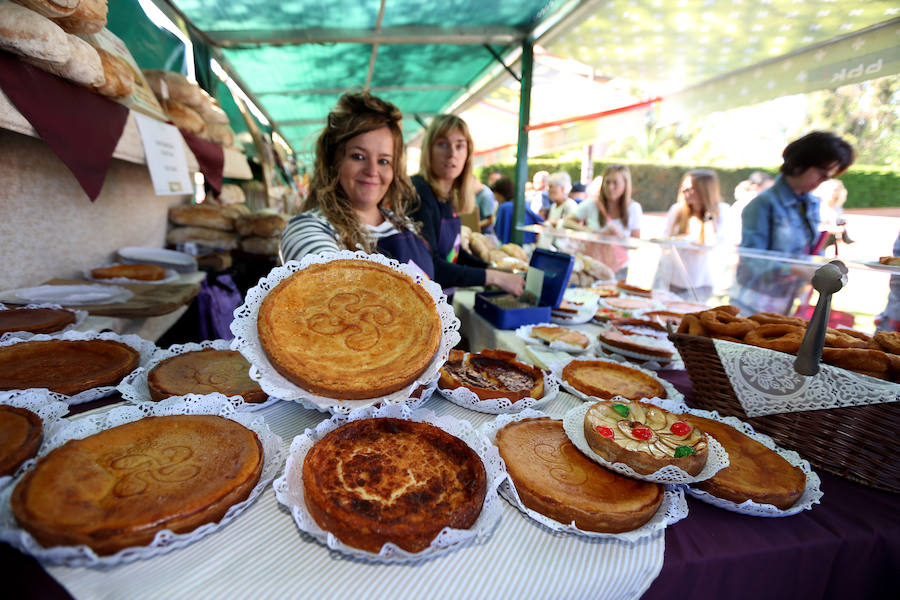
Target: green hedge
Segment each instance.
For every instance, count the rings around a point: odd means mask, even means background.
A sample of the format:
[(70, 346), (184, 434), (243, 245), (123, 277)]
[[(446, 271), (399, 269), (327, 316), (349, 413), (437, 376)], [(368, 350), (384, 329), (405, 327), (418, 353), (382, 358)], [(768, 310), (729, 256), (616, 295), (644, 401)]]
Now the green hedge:
[[(621, 161), (627, 164), (632, 174), (633, 196), (642, 206), (644, 212), (664, 212), (675, 202), (679, 186), (684, 173), (699, 166), (627, 162)], [(900, 207), (900, 172), (884, 167), (855, 165), (840, 178), (849, 192), (845, 208), (884, 207)], [(736, 168), (704, 167), (713, 169), (719, 177), (723, 200), (730, 203), (734, 202), (733, 191), (737, 184), (746, 179), (753, 171), (765, 171), (775, 175), (778, 168), (766, 167), (742, 167)], [(529, 177), (539, 170), (568, 172), (574, 181), (580, 180), (581, 162), (559, 162), (542, 159), (536, 159), (529, 162)], [(498, 164), (484, 167), (478, 172), (480, 178), (485, 181), (489, 172), (498, 171), (514, 179), (515, 164)], [(599, 176), (607, 165), (620, 161), (594, 162), (594, 174)]]

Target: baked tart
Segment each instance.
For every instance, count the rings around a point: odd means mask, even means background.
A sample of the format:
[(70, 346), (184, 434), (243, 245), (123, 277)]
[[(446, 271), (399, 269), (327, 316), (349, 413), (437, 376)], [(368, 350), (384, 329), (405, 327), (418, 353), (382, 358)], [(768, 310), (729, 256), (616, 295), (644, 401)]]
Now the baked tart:
[(577, 390), (589, 396), (605, 399), (609, 399), (618, 396), (631, 400), (646, 398), (664, 398), (668, 396), (666, 389), (659, 380), (639, 370), (623, 365), (606, 361), (584, 361), (576, 360), (569, 363), (563, 368), (562, 379)]
[(711, 435), (725, 448), (731, 465), (719, 471), (711, 478), (691, 485), (716, 497), (740, 504), (748, 500), (761, 504), (769, 504), (783, 510), (790, 508), (802, 495), (806, 486), (806, 475), (800, 468), (792, 465), (779, 454), (727, 424), (712, 419), (686, 414), (681, 419)]
[(486, 472), (480, 457), (464, 441), (431, 424), (391, 418), (373, 418), (350, 422), (330, 432), (312, 446), (304, 460), (302, 474), (305, 502), (311, 516), (319, 526), (350, 546), (377, 554), (388, 541), (409, 552), (418, 552), (426, 548), (444, 527), (467, 529), (474, 524), (481, 512), (486, 493)]
[(681, 416), (647, 403), (615, 399), (598, 401), (587, 410), (584, 421), (584, 431), (587, 442), (594, 451), (607, 462), (625, 464), (639, 474), (650, 475), (667, 466), (676, 466), (692, 476), (699, 474), (707, 462), (708, 452), (708, 436), (698, 427), (688, 422)]
[(250, 364), (238, 351), (207, 349), (187, 352), (169, 357), (160, 362), (148, 372), (147, 381), (152, 400), (157, 401), (173, 396), (179, 396), (187, 394), (206, 394), (218, 392), (228, 396), (240, 395), (247, 403), (262, 403), (269, 397), (249, 376)]
[(0, 405), (0, 477), (12, 475), (20, 465), (37, 454), (43, 434), (43, 422), (40, 416), (28, 409), (6, 405)]
[(609, 329), (598, 332), (597, 337), (601, 345), (614, 351), (623, 350), (627, 352), (636, 353), (666, 361), (671, 361), (675, 353), (674, 347), (669, 341), (652, 336), (643, 335), (635, 333), (628, 333), (615, 329)]
[(618, 297), (614, 298), (607, 298), (602, 301), (610, 308), (617, 310), (631, 311), (647, 309), (655, 306), (654, 301), (648, 298), (632, 297)]
[(544, 418), (528, 419), (510, 423), (497, 432), (495, 442), (519, 497), (525, 506), (558, 522), (565, 524), (574, 523), (580, 530), (610, 533), (617, 533), (634, 530), (647, 522), (657, 511), (663, 499), (664, 485), (629, 478), (608, 470), (585, 456), (569, 440), (560, 421)]
[(440, 371), (439, 387), (446, 390), (464, 387), (476, 394), (482, 400), (497, 398), (508, 398), (512, 403), (528, 397), (538, 399), (542, 398), (545, 392), (543, 373), (540, 368), (517, 361), (515, 353), (492, 349), (487, 349), (479, 353), (469, 354), (456, 350), (451, 350), (449, 358)]
[(58, 332), (76, 321), (75, 313), (71, 310), (50, 308), (18, 308), (16, 309), (0, 310), (0, 335), (11, 332), (24, 331), (36, 334)]
[(66, 395), (72, 395), (96, 387), (116, 385), (139, 365), (140, 353), (126, 344), (112, 340), (95, 339), (89, 340), (70, 340), (55, 339), (39, 341), (27, 341), (0, 347), (0, 390), (43, 388)]
[(95, 279), (105, 279), (124, 278), (142, 281), (160, 281), (164, 279), (166, 274), (165, 268), (157, 265), (149, 264), (122, 264), (97, 268), (91, 270), (91, 277)]
[(99, 555), (110, 555), (126, 547), (147, 545), (159, 530), (168, 529), (176, 533), (188, 532), (203, 524), (220, 520), (231, 506), (247, 498), (260, 477), (264, 458), (261, 443), (254, 432), (234, 421), (216, 415), (173, 415), (145, 418), (100, 432), (80, 440), (71, 440), (42, 457), (16, 486), (10, 499), (13, 513), (20, 526), (45, 547), (86, 545)]
[(314, 264), (284, 279), (262, 300), (257, 321), (260, 342), (273, 367), (284, 377), (303, 389), (325, 397), (341, 399), (363, 399), (380, 397), (401, 389), (415, 381), (426, 369), (439, 348), (442, 326), (433, 297), (409, 276), (376, 262), (361, 260), (338, 260), (322, 264)]
[(583, 333), (568, 328), (553, 326), (533, 326), (531, 329), (531, 337), (540, 340), (549, 344), (553, 342), (561, 342), (584, 349), (588, 347), (590, 343), (590, 339)]

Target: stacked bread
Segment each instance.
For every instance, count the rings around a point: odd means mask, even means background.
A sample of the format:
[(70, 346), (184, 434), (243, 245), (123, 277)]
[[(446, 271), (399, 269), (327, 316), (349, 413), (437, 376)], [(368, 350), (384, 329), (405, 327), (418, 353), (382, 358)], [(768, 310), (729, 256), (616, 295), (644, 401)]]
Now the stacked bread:
[(125, 61), (101, 48), (95, 46), (78, 36), (98, 33), (106, 26), (107, 0), (15, 0), (15, 4), (0, 0), (0, 47), (22, 56), (24, 60), (40, 68), (111, 98), (129, 97), (134, 87), (134, 72)]
[(287, 219), (278, 213), (269, 211), (261, 211), (236, 218), (235, 228), (240, 238), (240, 246), (242, 250), (249, 253), (270, 256), (278, 255), (281, 235), (287, 224)]
[(528, 255), (521, 246), (513, 243), (499, 244), (494, 237), (471, 231), (468, 227), (463, 226), (461, 233), (461, 247), (486, 262), (493, 268), (510, 271), (519, 270), (527, 270), (529, 262)]
[(570, 285), (578, 287), (591, 287), (594, 282), (599, 281), (607, 281), (615, 279), (615, 274), (610, 268), (600, 261), (589, 256), (577, 252), (574, 256), (575, 260), (570, 278)]
[(176, 245), (192, 243), (207, 248), (223, 250), (231, 250), (237, 247), (238, 239), (235, 230), (235, 220), (247, 209), (241, 205), (234, 205), (227, 207), (222, 207), (207, 203), (193, 205), (182, 205), (174, 206), (169, 209), (169, 220), (174, 226), (167, 233), (167, 244)]
[(148, 83), (172, 122), (181, 129), (200, 136), (224, 147), (234, 147), (234, 134), (229, 125), (229, 119), (216, 100), (198, 85), (179, 73), (162, 70), (143, 70), (144, 75)]

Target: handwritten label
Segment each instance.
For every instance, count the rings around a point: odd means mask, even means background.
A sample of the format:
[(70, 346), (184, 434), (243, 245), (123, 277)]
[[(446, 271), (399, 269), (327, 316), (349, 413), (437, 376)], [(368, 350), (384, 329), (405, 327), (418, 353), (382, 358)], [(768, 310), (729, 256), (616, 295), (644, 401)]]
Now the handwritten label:
[(156, 195), (191, 194), (193, 190), (181, 135), (176, 127), (159, 121), (135, 112), (134, 116), (137, 122), (146, 156), (146, 160)]

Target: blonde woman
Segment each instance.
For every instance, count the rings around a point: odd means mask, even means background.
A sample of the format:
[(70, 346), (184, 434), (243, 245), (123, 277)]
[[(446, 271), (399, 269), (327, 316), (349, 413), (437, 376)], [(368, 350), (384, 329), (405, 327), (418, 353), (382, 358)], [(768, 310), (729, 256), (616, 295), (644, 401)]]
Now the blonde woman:
[(411, 217), (421, 224), (421, 232), (432, 251), (434, 279), (446, 290), (459, 286), (495, 285), (518, 297), (524, 290), (524, 279), (520, 276), (486, 267), (485, 263), (461, 249), (461, 223), (458, 215), (470, 212), (475, 204), (472, 171), (473, 141), (465, 121), (455, 115), (445, 114), (436, 116), (427, 129), (423, 141), (419, 174), (413, 176), (412, 182), (419, 197), (419, 206)]

